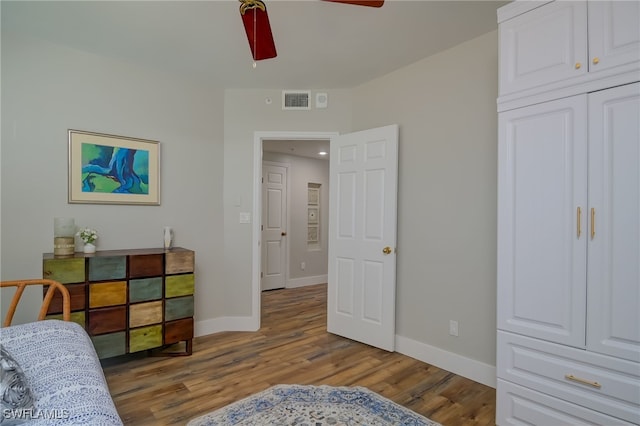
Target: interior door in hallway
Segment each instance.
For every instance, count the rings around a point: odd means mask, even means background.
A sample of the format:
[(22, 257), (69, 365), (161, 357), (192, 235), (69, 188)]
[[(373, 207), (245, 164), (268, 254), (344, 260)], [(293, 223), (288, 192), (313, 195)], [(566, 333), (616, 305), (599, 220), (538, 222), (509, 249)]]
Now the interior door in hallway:
[(341, 135), (331, 139), (330, 154), (330, 193), (328, 295), (328, 331), (355, 340), (390, 351), (395, 350), (396, 229), (397, 213), (398, 125), (379, 128)]
[(263, 162), (262, 213), (262, 234), (261, 287), (263, 291), (285, 287), (286, 277), (286, 234), (287, 212), (287, 167), (269, 162)]

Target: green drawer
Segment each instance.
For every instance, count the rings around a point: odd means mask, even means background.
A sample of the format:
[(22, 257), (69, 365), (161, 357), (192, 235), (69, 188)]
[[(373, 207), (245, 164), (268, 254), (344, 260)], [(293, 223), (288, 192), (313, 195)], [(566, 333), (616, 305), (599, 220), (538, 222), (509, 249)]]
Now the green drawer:
[(119, 332), (90, 337), (94, 345), (94, 346), (99, 358), (106, 358), (126, 354), (126, 332), (123, 331)]
[(106, 256), (104, 257), (95, 257), (89, 258), (89, 281), (113, 280), (118, 279), (122, 279), (126, 277), (126, 256)]
[(165, 321), (171, 321), (177, 319), (183, 318), (192, 317), (194, 313), (194, 296), (188, 296), (186, 297), (171, 298), (165, 300)]
[(129, 352), (131, 353), (162, 346), (162, 325), (154, 325), (152, 326), (144, 327), (130, 330)]
[[(71, 312), (71, 321), (76, 323), (80, 325), (84, 328), (86, 328), (85, 319), (86, 318), (85, 311), (78, 311), (74, 312)], [(61, 314), (51, 314), (44, 317), (47, 319), (52, 319), (63, 320), (63, 315)]]
[(180, 275), (166, 276), (165, 281), (165, 297), (170, 298), (179, 296), (194, 295), (194, 274), (186, 274), (184, 275)]
[(129, 280), (129, 299), (130, 303), (140, 302), (143, 301), (158, 300), (162, 298), (162, 277), (156, 277), (152, 278)]
[(43, 261), (43, 278), (55, 280), (64, 284), (71, 283), (80, 283), (85, 281), (85, 258), (70, 258), (68, 259), (48, 259)]

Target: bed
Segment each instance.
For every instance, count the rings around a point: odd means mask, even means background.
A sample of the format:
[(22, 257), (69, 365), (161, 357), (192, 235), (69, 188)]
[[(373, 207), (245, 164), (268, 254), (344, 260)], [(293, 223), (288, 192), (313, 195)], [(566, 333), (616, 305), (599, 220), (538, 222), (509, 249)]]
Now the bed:
[[(99, 360), (89, 336), (81, 326), (70, 321), (70, 298), (67, 289), (60, 283), (50, 280), (1, 281), (1, 287), (16, 287), (15, 293), (0, 330), (1, 366), (2, 411), (0, 415), (0, 426), (7, 426), (17, 424), (43, 425), (123, 425), (115, 407)], [(37, 321), (25, 324), (11, 325), (16, 308), (25, 288), (32, 285), (48, 286)], [(63, 301), (63, 320), (45, 320), (48, 307), (56, 292), (61, 292)]]

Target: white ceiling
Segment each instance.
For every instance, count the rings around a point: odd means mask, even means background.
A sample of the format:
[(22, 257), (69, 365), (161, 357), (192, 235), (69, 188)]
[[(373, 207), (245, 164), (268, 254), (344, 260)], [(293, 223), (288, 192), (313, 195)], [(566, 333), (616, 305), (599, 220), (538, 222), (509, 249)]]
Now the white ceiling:
[(381, 9), (310, 0), (285, 1), (281, 0), (265, 0), (278, 53), (276, 58), (257, 62), (257, 68), (253, 68), (249, 46), (238, 10), (239, 2), (235, 0), (194, 1), (13, 1), (1, 0), (2, 32), (18, 32), (100, 55), (119, 59), (165, 71), (221, 88), (324, 89), (350, 88), (497, 28), (496, 9), (506, 1), (473, 1), (387, 0)]

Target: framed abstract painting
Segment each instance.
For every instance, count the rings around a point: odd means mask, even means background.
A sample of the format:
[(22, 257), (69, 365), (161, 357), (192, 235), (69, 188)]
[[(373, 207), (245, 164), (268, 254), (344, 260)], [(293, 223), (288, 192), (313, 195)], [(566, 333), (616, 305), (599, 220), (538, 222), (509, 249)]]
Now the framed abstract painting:
[(69, 139), (68, 154), (69, 167), (68, 172), (68, 203), (74, 203), (152, 205), (160, 205), (160, 143), (155, 141), (75, 130), (68, 130)]

